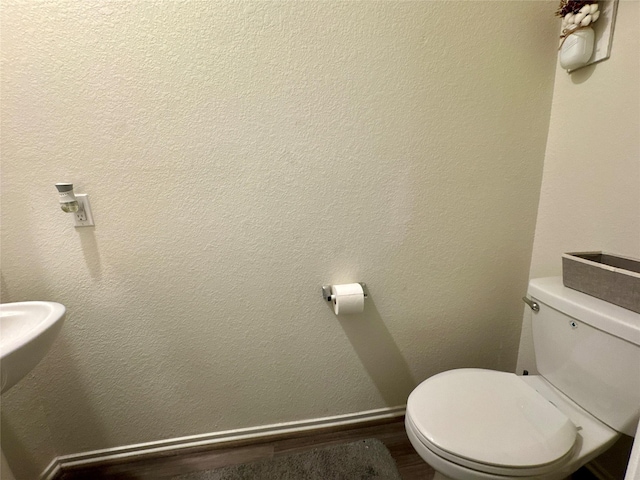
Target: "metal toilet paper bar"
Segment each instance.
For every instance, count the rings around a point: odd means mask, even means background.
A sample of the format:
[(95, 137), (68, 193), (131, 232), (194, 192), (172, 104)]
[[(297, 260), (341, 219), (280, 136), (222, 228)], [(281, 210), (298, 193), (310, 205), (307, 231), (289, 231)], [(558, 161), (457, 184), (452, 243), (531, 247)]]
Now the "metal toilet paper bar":
[[(333, 296), (331, 293), (331, 285), (323, 285), (322, 288), (322, 293), (323, 297), (326, 301), (330, 302), (333, 300)], [(361, 282), (356, 282), (358, 283), (362, 286), (363, 290), (363, 294), (365, 299), (368, 298), (368, 292), (367, 294), (366, 284)]]

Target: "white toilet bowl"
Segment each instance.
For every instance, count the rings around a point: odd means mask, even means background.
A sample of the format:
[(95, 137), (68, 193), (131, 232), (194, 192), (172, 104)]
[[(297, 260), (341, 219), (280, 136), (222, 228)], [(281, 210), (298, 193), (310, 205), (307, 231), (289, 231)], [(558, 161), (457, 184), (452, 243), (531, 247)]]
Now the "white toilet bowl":
[(440, 478), (464, 480), (504, 480), (508, 478), (544, 480), (562, 479), (605, 450), (619, 437), (618, 433), (593, 417), (552, 386), (540, 376), (519, 377), (514, 374), (480, 369), (460, 369), (445, 372), (430, 378), (415, 389), (408, 400), (405, 425), (408, 436), (417, 453), (438, 472)]

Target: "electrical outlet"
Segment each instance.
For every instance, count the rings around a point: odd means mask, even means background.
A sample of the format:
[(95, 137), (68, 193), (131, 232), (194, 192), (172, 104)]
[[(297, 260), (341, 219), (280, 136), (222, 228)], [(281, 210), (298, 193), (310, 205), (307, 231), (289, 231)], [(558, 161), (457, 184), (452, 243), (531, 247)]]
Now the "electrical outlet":
[(78, 211), (74, 213), (77, 226), (77, 222), (85, 222), (87, 219), (86, 211), (85, 210), (85, 204), (80, 205), (82, 204), (79, 203), (79, 207)]
[(74, 213), (75, 227), (86, 227), (95, 225), (93, 218), (88, 196), (88, 194), (76, 194), (75, 196), (77, 201), (79, 205), (78, 211)]

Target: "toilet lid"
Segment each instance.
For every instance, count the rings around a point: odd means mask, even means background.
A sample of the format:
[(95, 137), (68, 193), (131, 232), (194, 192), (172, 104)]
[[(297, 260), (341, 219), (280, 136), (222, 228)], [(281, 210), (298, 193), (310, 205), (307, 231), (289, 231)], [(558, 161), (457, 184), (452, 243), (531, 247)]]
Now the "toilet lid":
[(514, 374), (480, 369), (459, 369), (449, 371), (433, 376), (422, 383), (411, 393), (407, 405), (407, 413), (421, 436), (434, 446), (454, 456), (478, 463), (513, 468), (529, 468), (556, 462), (568, 453), (574, 445), (577, 433), (575, 425), (559, 410), (535, 390)]

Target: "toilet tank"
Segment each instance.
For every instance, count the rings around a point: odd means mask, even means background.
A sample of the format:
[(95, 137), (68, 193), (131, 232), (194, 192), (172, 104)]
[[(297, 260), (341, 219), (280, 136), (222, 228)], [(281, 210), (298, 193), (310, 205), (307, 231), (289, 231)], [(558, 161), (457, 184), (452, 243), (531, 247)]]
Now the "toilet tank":
[(640, 414), (640, 314), (565, 287), (560, 276), (530, 280), (528, 294), (539, 304), (540, 310), (532, 313), (532, 328), (537, 370), (545, 379), (579, 405), (601, 421), (620, 432), (634, 437)]

